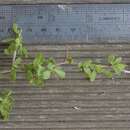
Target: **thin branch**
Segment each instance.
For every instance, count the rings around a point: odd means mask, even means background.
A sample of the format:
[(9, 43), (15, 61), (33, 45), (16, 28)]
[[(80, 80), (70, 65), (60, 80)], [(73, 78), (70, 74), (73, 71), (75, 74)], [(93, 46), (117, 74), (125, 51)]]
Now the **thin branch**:
[(58, 66), (68, 64), (66, 61), (64, 62), (62, 62), (57, 64)]
[(0, 74), (6, 74), (11, 72), (11, 70), (3, 70), (5, 71), (1, 71)]
[(127, 74), (130, 74), (130, 71), (128, 70), (124, 70), (123, 72)]
[[(0, 72), (0, 74), (7, 74), (11, 72), (11, 70), (4, 70)], [(17, 72), (21, 73), (23, 71), (17, 70)]]
[[(66, 62), (62, 62), (56, 65), (59, 65), (57, 66), (68, 64), (70, 63)], [(79, 64), (75, 62), (75, 63), (70, 64), (70, 65), (77, 65)]]
[(69, 46), (66, 46), (66, 52), (64, 62), (62, 62), (56, 65), (60, 65), (58, 66), (67, 64), (74, 65), (78, 65), (78, 63), (74, 62), (70, 64), (71, 63), (68, 63), (67, 59), (69, 56)]

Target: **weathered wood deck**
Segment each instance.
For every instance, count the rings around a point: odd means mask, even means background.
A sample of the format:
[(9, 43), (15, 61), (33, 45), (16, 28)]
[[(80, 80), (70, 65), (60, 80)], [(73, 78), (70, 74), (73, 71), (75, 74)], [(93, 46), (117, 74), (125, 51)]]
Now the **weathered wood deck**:
[[(53, 78), (47, 82), (43, 89), (33, 88), (29, 87), (29, 84), (25, 80), (22, 73), (18, 74), (18, 78), (17, 82), (13, 82), (9, 81), (7, 77), (0, 81), (0, 90), (7, 88), (14, 90), (15, 105), (10, 117), (9, 122), (0, 121), (0, 130), (130, 130), (130, 75), (123, 75), (120, 77), (116, 77), (116, 79), (112, 80), (99, 76), (95, 82), (90, 82), (85, 79), (83, 73), (82, 75), (74, 65), (70, 65), (63, 66), (67, 73), (67, 76), (65, 80), (57, 80)], [(76, 61), (80, 61), (86, 58), (91, 58), (99, 60), (105, 63), (105, 58), (108, 54), (112, 53), (123, 57), (124, 62), (130, 65), (130, 44), (85, 44), (83, 45), (69, 45), (70, 52)], [(28, 45), (28, 48), (32, 57), (39, 51), (44, 53), (46, 57), (52, 56), (58, 61), (62, 61), (65, 56), (65, 45)], [(3, 48), (6, 46), (0, 45), (0, 68), (4, 69), (8, 68), (11, 60), (11, 58), (3, 54)], [(128, 68), (130, 69), (129, 65)]]

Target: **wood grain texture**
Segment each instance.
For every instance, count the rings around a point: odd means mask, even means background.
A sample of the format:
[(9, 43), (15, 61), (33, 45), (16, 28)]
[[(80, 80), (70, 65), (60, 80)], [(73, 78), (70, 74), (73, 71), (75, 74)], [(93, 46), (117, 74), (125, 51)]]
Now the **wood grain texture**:
[(0, 0), (0, 4), (51, 4), (49, 3), (53, 4), (51, 3), (56, 4), (65, 4), (80, 3), (130, 3), (130, 0)]
[[(67, 76), (65, 80), (58, 80), (54, 77), (46, 82), (45, 87), (40, 89), (31, 87), (27, 82), (24, 77), (24, 72), (19, 73), (17, 78), (17, 82), (13, 82), (9, 80), (8, 76), (0, 80), (0, 90), (6, 88), (10, 88), (13, 90), (13, 94), (15, 98), (15, 105), (10, 117), (9, 122), (0, 121), (0, 130), (64, 130), (129, 130), (130, 128), (130, 75), (124, 74), (120, 77), (116, 77), (112, 80), (99, 75), (95, 82), (91, 82), (87, 81), (82, 73), (80, 73), (76, 66), (72, 65), (64, 65), (63, 67), (67, 73)], [(55, 57), (57, 62), (61, 62), (65, 56), (66, 51), (66, 47), (68, 45), (69, 51), (77, 62), (78, 62), (87, 58), (92, 58), (101, 62), (106, 63), (105, 59), (108, 54), (112, 53), (119, 56), (123, 56), (123, 62), (130, 65), (130, 45), (123, 43), (121, 44), (89, 44), (83, 45), (79, 44), (67, 45), (42, 45), (38, 44), (34, 45), (26, 45), (31, 55), (31, 58), (25, 60), (25, 62), (31, 61), (36, 54), (39, 51), (45, 54), (45, 58), (50, 56)], [(7, 56), (3, 54), (3, 49), (7, 46), (0, 43), (0, 69), (8, 69), (10, 66), (11, 57)], [(130, 69), (130, 66), (127, 67)]]

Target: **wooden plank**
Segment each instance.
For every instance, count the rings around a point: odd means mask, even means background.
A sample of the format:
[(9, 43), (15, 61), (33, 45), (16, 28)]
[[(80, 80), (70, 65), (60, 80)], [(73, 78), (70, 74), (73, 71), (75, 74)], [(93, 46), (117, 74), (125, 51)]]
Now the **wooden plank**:
[[(110, 130), (110, 128), (108, 127), (103, 127), (105, 128), (98, 127), (100, 128), (89, 128), (85, 129), (87, 128), (83, 128), (80, 130)], [(37, 129), (33, 128), (27, 128), (29, 129), (23, 128), (16, 128), (14, 129), (17, 130), (43, 130), (43, 128), (35, 128)], [(66, 130), (66, 128), (52, 128), (54, 129), (49, 128), (49, 129), (50, 130)], [(81, 128), (68, 128), (68, 130), (78, 130)], [(121, 128), (116, 127), (118, 128), (114, 127), (114, 130), (122, 130), (122, 128)], [(123, 126), (123, 130), (129, 130), (129, 128), (127, 127), (124, 128)], [(15, 130), (13, 129), (9, 129), (7, 127), (6, 130)], [(5, 129), (1, 129), (4, 130), (5, 130)], [(48, 129), (44, 129), (47, 130), (48, 130)]]
[[(107, 122), (99, 121), (95, 122), (97, 121), (93, 122), (95, 121), (91, 122), (92, 121), (87, 122), (83, 122), (81, 121), (80, 123), (80, 120), (77, 124), (77, 122), (66, 122), (68, 121), (62, 122), (63, 121), (59, 122), (61, 121), (57, 122), (58, 121), (52, 122), (33, 122), (35, 121), (29, 122), (14, 122), (6, 123), (6, 128), (12, 127), (15, 126), (15, 128), (26, 128), (24, 129), (32, 128), (36, 129), (37, 128), (42, 128), (50, 130), (48, 129), (52, 128), (50, 129), (56, 128), (54, 129), (59, 128), (59, 129), (62, 128), (66, 129), (70, 128), (68, 129), (73, 128), (80, 128), (78, 129), (87, 128), (85, 129), (90, 128), (104, 128), (102, 127), (111, 129), (116, 128), (126, 128), (130, 127), (129, 121), (125, 121), (121, 120), (123, 121), (111, 121)], [(4, 125), (2, 123), (0, 126), (1, 130), (2, 129)]]
[[(111, 50), (116, 51), (120, 51), (118, 50), (122, 51), (124, 50), (126, 51), (130, 49), (130, 47), (129, 43), (121, 43), (115, 44), (109, 43), (111, 44), (100, 43), (100, 47), (99, 44), (90, 44), (92, 43), (80, 44), (81, 43), (77, 44), (73, 43), (74, 44), (60, 44), (62, 45), (58, 44), (60, 45), (50, 44), (46, 43), (45, 45), (35, 44), (25, 44), (25, 45), (28, 49), (28, 50), (33, 52), (38, 51), (49, 51), (47, 52), (52, 51), (66, 51), (67, 49), (71, 51), (113, 51)], [(0, 43), (0, 52), (2, 52), (4, 48), (8, 47), (7, 46), (7, 44)]]
[[(44, 130), (42, 129), (49, 130), (114, 130), (130, 130), (130, 80), (129, 75), (124, 74), (120, 77), (116, 77), (112, 80), (99, 75), (95, 82), (91, 82), (85, 79), (84, 74), (80, 73), (76, 66), (72, 65), (64, 65), (63, 67), (67, 73), (67, 76), (65, 80), (59, 80), (52, 77), (52, 79), (47, 81), (44, 88), (32, 88), (24, 78), (24, 73), (22, 72), (18, 74), (18, 81), (14, 82), (8, 80), (7, 76), (0, 81), (0, 90), (7, 88), (12, 88), (15, 101), (15, 105), (11, 114), (10, 118), (8, 122), (4, 122), (0, 120), (0, 129), (3, 130)], [(96, 60), (106, 63), (105, 57), (110, 53), (113, 53), (120, 56), (123, 56), (123, 62), (130, 64), (130, 45), (128, 44), (86, 44), (82, 45), (74, 44), (75, 45), (69, 45), (70, 52), (74, 57), (77, 63), (81, 60), (85, 60), (86, 58), (91, 57)], [(40, 52), (44, 53), (46, 57), (54, 56), (58, 62), (61, 62), (65, 56), (66, 49), (66, 45), (27, 45), (32, 57), (25, 60), (25, 62), (31, 61), (35, 54), (40, 51)], [(6, 46), (1, 44), (0, 47), (0, 68), (6, 69), (10, 67), (11, 58), (3, 54), (3, 50)], [(130, 69), (130, 66), (127, 67)]]

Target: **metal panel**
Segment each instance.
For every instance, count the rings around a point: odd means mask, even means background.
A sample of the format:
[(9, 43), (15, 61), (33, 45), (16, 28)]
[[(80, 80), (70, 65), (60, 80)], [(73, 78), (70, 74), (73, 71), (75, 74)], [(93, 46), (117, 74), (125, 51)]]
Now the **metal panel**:
[(130, 42), (130, 4), (75, 4), (65, 5), (59, 4), (57, 5), (6, 5), (0, 6), (0, 37), (1, 39), (5, 37), (10, 34), (10, 28), (13, 22), (16, 21), (16, 22), (23, 30), (23, 34), (25, 41), (25, 42), (30, 43), (64, 43), (62, 42), (69, 43), (84, 43), (107, 42), (111, 43), (116, 42)]

